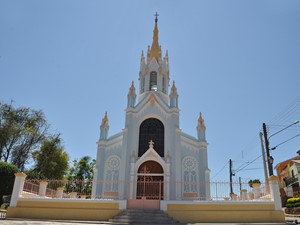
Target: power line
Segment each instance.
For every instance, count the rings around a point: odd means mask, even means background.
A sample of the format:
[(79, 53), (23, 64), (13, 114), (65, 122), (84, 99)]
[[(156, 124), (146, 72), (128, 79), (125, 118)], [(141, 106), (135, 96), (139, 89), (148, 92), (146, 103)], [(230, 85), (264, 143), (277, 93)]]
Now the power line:
[(292, 120), (291, 118), (295, 112), (300, 111), (300, 96), (299, 96), (291, 102), (284, 110), (279, 113), (268, 122), (268, 124), (280, 123), (284, 123), (289, 122)]
[(261, 155), (251, 161), (246, 165), (240, 169), (235, 171), (237, 172), (236, 173), (242, 170), (253, 163), (255, 161), (261, 157), (263, 155)]
[(228, 164), (229, 162), (229, 161), (222, 167), (223, 168), (219, 170), (216, 175), (215, 175), (210, 179), (213, 179), (214, 178), (222, 172)]

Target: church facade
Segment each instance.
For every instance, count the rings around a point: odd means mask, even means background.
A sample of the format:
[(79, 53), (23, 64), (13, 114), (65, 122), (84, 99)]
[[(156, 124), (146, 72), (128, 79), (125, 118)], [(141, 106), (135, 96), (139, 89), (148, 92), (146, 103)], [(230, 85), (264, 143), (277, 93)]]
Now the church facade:
[(97, 198), (132, 199), (139, 199), (143, 198), (165, 200), (199, 199), (205, 200), (210, 198), (210, 190), (209, 186), (210, 176), (210, 171), (208, 167), (207, 144), (205, 133), (206, 129), (201, 113), (197, 121), (197, 138), (184, 133), (180, 128), (179, 119), (178, 95), (174, 80), (171, 88), (169, 88), (170, 78), (168, 52), (162, 58), (162, 52), (158, 40), (158, 21), (156, 17), (154, 29), (152, 45), (148, 47), (146, 56), (142, 51), (140, 66), (138, 96), (133, 81), (128, 94), (125, 121), (125, 128), (119, 133), (108, 137), (109, 123), (106, 112), (100, 127), (100, 137), (97, 143), (97, 160), (94, 175), (93, 195)]

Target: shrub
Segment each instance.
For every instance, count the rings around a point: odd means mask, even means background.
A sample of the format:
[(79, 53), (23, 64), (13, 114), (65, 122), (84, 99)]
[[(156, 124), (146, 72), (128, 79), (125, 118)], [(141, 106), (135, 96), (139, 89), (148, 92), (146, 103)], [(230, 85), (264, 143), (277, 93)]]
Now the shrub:
[(300, 197), (292, 197), (294, 198), (290, 198), (286, 201), (289, 203), (293, 203), (300, 202)]
[(290, 208), (294, 207), (294, 204), (290, 203), (287, 203), (286, 206), (286, 208)]
[(14, 175), (17, 171), (18, 173), (18, 168), (15, 166), (11, 164), (4, 162), (0, 162), (0, 206), (2, 203), (2, 197), (5, 195), (10, 195), (12, 192), (13, 187), (14, 183), (15, 176)]
[(300, 207), (300, 202), (296, 202), (294, 205), (294, 207)]
[(255, 179), (253, 180), (249, 180), (249, 182), (248, 183), (251, 188), (252, 188), (252, 185), (253, 183), (257, 183), (261, 184), (260, 180), (259, 179)]
[(3, 203), (0, 208), (1, 209), (5, 210), (9, 207), (9, 203)]

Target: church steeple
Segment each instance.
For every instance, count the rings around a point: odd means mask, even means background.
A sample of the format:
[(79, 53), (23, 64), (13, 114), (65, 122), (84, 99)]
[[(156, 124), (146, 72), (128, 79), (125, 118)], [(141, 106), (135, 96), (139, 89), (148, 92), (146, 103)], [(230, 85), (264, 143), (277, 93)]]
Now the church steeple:
[(144, 52), (142, 52), (141, 59), (139, 75), (139, 93), (138, 100), (139, 102), (150, 94), (150, 93), (154, 93), (159, 96), (168, 106), (170, 102), (169, 93), (169, 83), (170, 79), (169, 74), (170, 74), (169, 69), (169, 62), (168, 51), (162, 59), (162, 49), (158, 41), (158, 15), (156, 12), (155, 17), (155, 21), (153, 33), (153, 38), (151, 46), (149, 46), (144, 56)]
[(153, 57), (158, 61), (161, 56), (161, 51), (160, 46), (158, 40), (158, 29), (157, 25), (158, 19), (158, 15), (156, 12), (155, 17), (155, 24), (153, 32), (153, 40), (150, 51), (150, 61), (151, 61)]

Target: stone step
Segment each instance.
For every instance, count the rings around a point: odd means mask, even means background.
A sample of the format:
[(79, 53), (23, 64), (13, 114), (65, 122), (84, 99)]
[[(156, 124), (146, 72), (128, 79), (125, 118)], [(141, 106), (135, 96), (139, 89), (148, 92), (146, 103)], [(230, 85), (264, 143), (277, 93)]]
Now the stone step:
[(118, 215), (113, 218), (114, 219), (137, 219), (142, 218), (149, 219), (153, 219), (153, 220), (157, 219), (166, 220), (171, 218), (166, 215), (158, 216), (142, 215), (144, 216), (130, 215)]
[(121, 213), (117, 215), (120, 216), (132, 216), (132, 217), (136, 216), (140, 217), (144, 216), (159, 217), (168, 217), (168, 215), (163, 213), (161, 214), (156, 214), (140, 213)]
[(154, 220), (148, 219), (150, 220), (142, 219), (110, 219), (109, 222), (111, 222), (115, 224), (116, 223), (125, 223), (134, 224), (132, 223), (137, 224), (176, 224), (179, 222), (169, 219), (171, 220)]
[(162, 211), (158, 210), (125, 210), (121, 212), (118, 215), (108, 221), (117, 224), (115, 223), (123, 224), (174, 224), (178, 224), (178, 221), (175, 221)]

